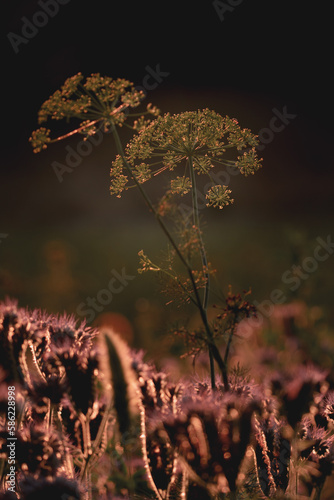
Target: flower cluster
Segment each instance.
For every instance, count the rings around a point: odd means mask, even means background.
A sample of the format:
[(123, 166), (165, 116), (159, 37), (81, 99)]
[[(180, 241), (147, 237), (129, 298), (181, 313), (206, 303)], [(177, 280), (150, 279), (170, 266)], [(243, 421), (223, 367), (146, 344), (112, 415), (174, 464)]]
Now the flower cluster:
[(294, 429), (301, 420), (303, 415), (309, 412), (311, 403), (313, 403), (315, 394), (320, 393), (326, 388), (326, 379), (328, 372), (317, 367), (311, 366), (298, 366), (270, 374), (269, 379), (271, 388), (273, 395), (279, 400), (279, 410), (282, 416), (284, 416), (291, 427)]
[[(105, 467), (104, 483), (94, 486), (100, 498), (118, 498), (143, 498), (138, 492), (159, 500), (165, 498), (214, 499), (227, 495), (231, 498), (282, 498), (296, 485), (311, 498), (314, 491), (320, 491), (332, 473), (334, 464), (334, 391), (327, 379), (328, 372), (313, 366), (291, 368), (271, 373), (257, 384), (250, 373), (239, 367), (230, 372), (228, 389), (218, 376), (214, 390), (209, 380), (198, 378), (171, 383), (166, 374), (144, 360), (144, 352), (131, 351), (112, 331), (96, 331), (66, 315), (58, 316), (20, 308), (15, 301), (7, 300), (0, 304), (1, 371), (0, 376), (0, 461), (3, 467), (2, 485), (7, 472), (8, 450), (6, 443), (6, 386), (15, 385), (17, 392), (16, 458), (18, 492), (23, 500), (46, 497), (52, 491), (79, 500), (87, 499), (85, 489), (94, 487), (87, 479), (87, 472), (101, 462), (100, 481)], [(229, 292), (221, 317), (227, 319), (249, 317), (254, 311), (243, 295)], [(131, 444), (133, 456), (126, 458)], [(3, 498), (11, 498), (8, 490)]]
[[(225, 118), (215, 112), (207, 109), (171, 115), (168, 113), (156, 119), (140, 131), (127, 145), (125, 153), (126, 159), (136, 176), (145, 169), (145, 179), (164, 170), (172, 171), (178, 167), (183, 165), (184, 175), (172, 180), (170, 188), (171, 193), (182, 195), (186, 194), (192, 186), (190, 168), (194, 169), (197, 174), (206, 174), (210, 176), (210, 171), (217, 165), (235, 168), (245, 175), (253, 174), (260, 167), (261, 162), (256, 153), (257, 137), (247, 129), (241, 129), (236, 119)], [(111, 173), (111, 193), (119, 196), (123, 190), (128, 188), (128, 177), (124, 172), (124, 161), (119, 155), (112, 164)], [(213, 185), (207, 194), (208, 205), (221, 208), (231, 202), (229, 189), (225, 186)], [(237, 157), (233, 160), (228, 157), (228, 149), (236, 150)], [(122, 182), (118, 181), (121, 175)]]
[[(76, 481), (76, 470), (80, 470), (88, 456), (91, 441), (95, 439), (94, 427), (101, 420), (104, 410), (98, 385), (98, 370), (97, 353), (93, 343), (97, 332), (84, 323), (78, 324), (74, 317), (65, 315), (60, 316), (52, 315), (36, 310), (32, 311), (18, 307), (17, 302), (7, 299), (0, 306), (0, 364), (2, 372), (1, 389), (9, 385), (14, 386), (16, 390), (16, 400), (15, 413), (17, 417), (16, 430), (16, 466), (20, 473), (18, 481), (21, 498), (36, 498), (40, 489), (45, 493), (55, 481), (63, 485), (63, 493), (71, 490), (74, 498), (81, 498), (81, 487)], [(1, 415), (1, 455), (6, 464), (2, 472), (7, 473), (8, 462), (4, 422)], [(96, 456), (99, 452), (99, 446), (96, 446)]]
[(235, 491), (240, 467), (251, 438), (251, 423), (253, 413), (257, 406), (254, 401), (229, 395), (217, 399), (213, 396), (192, 401), (185, 404), (180, 415), (171, 417), (164, 422), (165, 427), (173, 445), (177, 449), (178, 453), (186, 462), (193, 478), (200, 484), (205, 484), (209, 490), (226, 493)]
[(233, 202), (234, 200), (230, 198), (229, 194), (230, 195), (232, 191), (227, 188), (227, 186), (215, 185), (210, 188), (207, 193), (206, 197), (208, 201), (207, 206), (211, 206), (215, 208), (217, 207), (221, 209), (226, 206)]
[(241, 293), (234, 294), (230, 286), (225, 301), (225, 306), (221, 308), (223, 312), (217, 316), (217, 319), (229, 319), (233, 318), (234, 321), (240, 321), (245, 318), (249, 318), (256, 315), (256, 307), (244, 298), (252, 292), (250, 291), (244, 291), (242, 295)]
[[(86, 138), (94, 134), (101, 128), (105, 133), (114, 126), (122, 126), (128, 116), (132, 116), (130, 110), (139, 106), (145, 97), (144, 92), (136, 90), (131, 82), (125, 79), (114, 79), (102, 76), (98, 73), (94, 74), (84, 79), (83, 74), (79, 73), (67, 79), (60, 89), (55, 91), (53, 95), (42, 105), (38, 115), (38, 121), (40, 125), (48, 120), (79, 119), (79, 127), (63, 136), (52, 140), (50, 136), (51, 131), (45, 127), (41, 127), (32, 133), (30, 140), (35, 152), (39, 152), (50, 143), (77, 133), (84, 134)], [(146, 124), (145, 115), (157, 116), (160, 110), (148, 104), (146, 111), (142, 113), (141, 119), (137, 119), (134, 127), (137, 131)]]

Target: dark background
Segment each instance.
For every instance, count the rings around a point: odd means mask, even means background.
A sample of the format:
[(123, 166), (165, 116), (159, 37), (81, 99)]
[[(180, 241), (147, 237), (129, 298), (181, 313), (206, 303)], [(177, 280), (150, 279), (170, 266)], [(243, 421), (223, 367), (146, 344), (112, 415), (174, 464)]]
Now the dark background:
[[(230, 283), (238, 289), (252, 286), (254, 297), (259, 301), (266, 299), (273, 288), (282, 287), (281, 274), (306, 256), (312, 256), (317, 237), (327, 238), (333, 228), (333, 186), (332, 11), (329, 5), (299, 1), (295, 2), (243, 0), (221, 19), (212, 1), (129, 2), (82, 2), (70, 0), (25, 44), (20, 44), (16, 54), (8, 38), (10, 32), (22, 36), (23, 16), (31, 21), (41, 6), (37, 1), (25, 0), (3, 5), (2, 98), (2, 156), (0, 190), (0, 234), (8, 236), (0, 238), (0, 294), (18, 298), (22, 306), (47, 308), (51, 312), (76, 312), (78, 305), (89, 296), (93, 297), (109, 283), (111, 270), (126, 268), (127, 273), (136, 277), (102, 312), (122, 313), (135, 330), (138, 315), (153, 307), (159, 317), (165, 300), (158, 295), (154, 280), (147, 276), (137, 276), (137, 252), (142, 248), (157, 255), (165, 242), (137, 194), (130, 192), (120, 200), (109, 197), (109, 168), (115, 153), (111, 138), (106, 138), (71, 174), (64, 174), (63, 183), (59, 182), (50, 164), (54, 161), (65, 162), (65, 143), (58, 144), (38, 155), (33, 154), (28, 139), (37, 124), (37, 113), (40, 106), (66, 79), (80, 71), (86, 76), (95, 72), (114, 77), (124, 77), (141, 86), (148, 67), (168, 73), (156, 88), (148, 91), (147, 99), (166, 113), (209, 107), (222, 114), (237, 117), (241, 125), (257, 133), (269, 124), (274, 108), (282, 111), (284, 106), (297, 117), (263, 149), (263, 169), (253, 177), (232, 179), (235, 204), (221, 213), (205, 212), (208, 249), (223, 289)], [(298, 293), (312, 304), (321, 305), (331, 316), (333, 256), (305, 281)], [(162, 330), (161, 319), (154, 324), (151, 313), (150, 329)], [(76, 147), (75, 139), (66, 143)]]

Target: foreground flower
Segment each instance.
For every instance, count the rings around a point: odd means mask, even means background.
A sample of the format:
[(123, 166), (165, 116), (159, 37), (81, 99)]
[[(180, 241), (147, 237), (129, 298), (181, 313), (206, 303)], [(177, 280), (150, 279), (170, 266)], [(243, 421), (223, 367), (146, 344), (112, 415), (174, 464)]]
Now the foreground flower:
[(20, 484), (21, 496), (19, 496), (25, 500), (42, 500), (46, 499), (77, 500), (84, 498), (83, 492), (76, 481), (65, 477), (60, 476), (55, 478), (40, 478), (36, 479), (32, 477), (26, 477)]
[[(131, 140), (126, 149), (125, 156), (139, 182), (144, 182), (154, 175), (164, 170), (173, 171), (176, 167), (183, 166), (184, 176), (171, 180), (171, 193), (185, 195), (193, 187), (191, 168), (198, 174), (207, 174), (213, 184), (206, 195), (208, 201), (207, 205), (221, 208), (233, 201), (229, 196), (231, 192), (226, 186), (222, 186), (212, 181), (210, 173), (214, 167), (219, 165), (236, 169), (246, 176), (253, 173), (260, 168), (260, 160), (256, 155), (257, 137), (247, 129), (241, 129), (237, 120), (222, 116), (215, 112), (207, 109), (171, 115), (168, 113), (156, 119), (143, 129)], [(118, 156), (112, 165), (111, 174), (111, 193), (119, 196), (123, 190), (128, 188), (128, 176), (123, 172), (124, 166), (122, 157)], [(229, 148), (236, 150), (236, 159), (232, 159), (226, 152)]]
[[(20, 431), (16, 433), (15, 450), (15, 455), (17, 467), (24, 475), (31, 475), (37, 478), (48, 478), (55, 477), (61, 471), (63, 464), (63, 448), (62, 437), (57, 431), (47, 430), (43, 425), (26, 424)], [(0, 437), (1, 447), (1, 453), (3, 457), (7, 454), (6, 461), (11, 454), (7, 446), (5, 432), (3, 432)]]
[(329, 422), (332, 424), (334, 423), (334, 391), (330, 390), (326, 395), (321, 405), (321, 413), (327, 420)]
[(25, 309), (18, 307), (17, 302), (6, 298), (5, 302), (0, 302), (0, 365), (6, 377), (6, 382), (20, 383), (24, 386), (26, 384), (28, 375), (25, 360), (25, 354), (27, 350), (29, 342), (33, 339), (35, 331), (34, 325), (29, 316), (29, 313)]
[(184, 460), (189, 473), (194, 482), (200, 485), (207, 484), (208, 489), (214, 488), (225, 493), (236, 491), (237, 482), (240, 466), (245, 456), (251, 437), (251, 425), (253, 413), (258, 409), (258, 403), (251, 398), (237, 396), (233, 394), (227, 395), (215, 395), (186, 403), (181, 414), (164, 420), (164, 425), (173, 447)]
[(296, 428), (300, 422), (304, 414), (308, 413), (311, 402), (313, 402), (315, 393), (321, 393), (322, 388), (325, 386), (325, 382), (328, 372), (317, 367), (311, 366), (298, 366), (298, 367), (271, 375), (271, 388), (273, 393), (281, 403), (280, 412), (285, 417), (292, 428)]

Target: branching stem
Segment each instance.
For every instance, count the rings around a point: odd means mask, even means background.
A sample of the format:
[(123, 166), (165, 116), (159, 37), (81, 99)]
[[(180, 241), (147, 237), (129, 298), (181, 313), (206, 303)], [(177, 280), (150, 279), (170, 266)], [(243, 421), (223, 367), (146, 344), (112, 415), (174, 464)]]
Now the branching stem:
[[(204, 298), (202, 304), (195, 281), (192, 267), (182, 254), (164, 222), (155, 208), (149, 197), (136, 177), (133, 173), (132, 169), (127, 160), (115, 125), (112, 125), (112, 131), (118, 153), (122, 159), (123, 163), (129, 174), (138, 188), (148, 207), (155, 217), (159, 225), (171, 244), (180, 260), (184, 266), (188, 275), (194, 292), (196, 304), (199, 310), (204, 327), (207, 334), (207, 341), (210, 359), (211, 382), (213, 390), (215, 388), (214, 367), (214, 360), (217, 362), (222, 374), (225, 390), (229, 389), (226, 366), (222, 357), (214, 341), (211, 329), (209, 325), (207, 316), (208, 284), (207, 282)], [(208, 269), (204, 248), (203, 241), (201, 245), (204, 252), (202, 255), (202, 262), (206, 274)], [(193, 216), (198, 218), (198, 204), (197, 207), (197, 214)], [(196, 189), (193, 189), (193, 193), (196, 193)], [(197, 205), (197, 197), (196, 200)]]

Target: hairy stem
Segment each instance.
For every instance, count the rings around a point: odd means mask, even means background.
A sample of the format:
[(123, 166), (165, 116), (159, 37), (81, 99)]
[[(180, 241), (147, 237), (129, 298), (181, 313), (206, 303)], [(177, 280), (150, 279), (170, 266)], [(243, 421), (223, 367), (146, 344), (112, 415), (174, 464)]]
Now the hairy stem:
[(73, 463), (73, 459), (70, 452), (68, 444), (66, 443), (65, 432), (62, 423), (61, 411), (61, 407), (56, 404), (53, 409), (54, 417), (54, 424), (61, 437), (62, 444), (64, 457), (64, 464), (67, 476), (71, 479), (75, 477), (74, 467)]
[(86, 470), (90, 464), (91, 459), (96, 455), (103, 439), (103, 436), (105, 432), (112, 407), (113, 407), (112, 402), (110, 402), (106, 408), (100, 425), (96, 436), (91, 448), (91, 454), (87, 457), (86, 462), (84, 468), (84, 472), (85, 474)]
[(84, 454), (85, 464), (83, 469), (81, 472), (81, 480), (84, 482), (86, 491), (85, 494), (85, 500), (91, 500), (92, 496), (91, 495), (91, 475), (89, 470), (87, 466), (88, 461), (91, 455), (91, 441), (89, 425), (89, 420), (84, 414), (80, 412), (79, 417), (82, 429), (83, 442), (84, 448)]
[(83, 441), (84, 453), (85, 465), (81, 473), (81, 479), (85, 480), (87, 487), (90, 480), (90, 475), (88, 469), (87, 464), (92, 452), (90, 431), (89, 424), (89, 420), (84, 414), (80, 412), (79, 419), (81, 424)]
[(149, 460), (147, 452), (146, 432), (145, 417), (145, 409), (143, 404), (140, 404), (140, 419), (141, 431), (140, 435), (143, 461), (144, 461), (144, 465), (147, 477), (148, 483), (155, 495), (157, 500), (163, 500), (157, 487), (155, 483), (151, 473)]
[(32, 341), (29, 341), (29, 345), (32, 357), (33, 362), (36, 369), (36, 373), (39, 375), (40, 379), (42, 382), (46, 382), (46, 378), (41, 369), (38, 362), (36, 355), (35, 349)]

